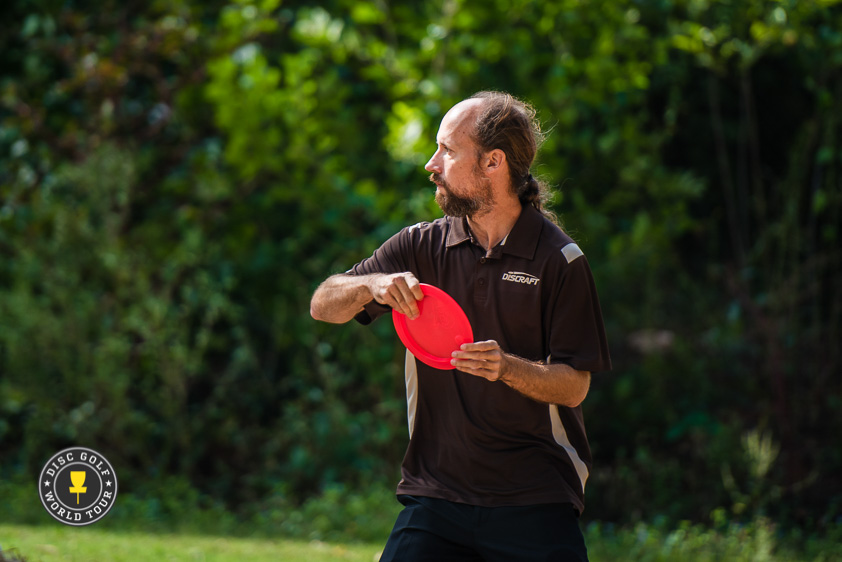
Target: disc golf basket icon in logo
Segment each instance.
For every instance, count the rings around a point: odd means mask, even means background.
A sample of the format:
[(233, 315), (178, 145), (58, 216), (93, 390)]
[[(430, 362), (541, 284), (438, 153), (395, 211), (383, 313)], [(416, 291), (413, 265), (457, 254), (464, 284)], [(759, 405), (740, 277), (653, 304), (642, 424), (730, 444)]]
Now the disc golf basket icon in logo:
[(73, 485), (69, 489), (70, 493), (76, 493), (76, 504), (79, 504), (79, 493), (85, 493), (87, 489), (84, 485), (86, 478), (86, 471), (71, 471), (70, 474), (71, 481)]

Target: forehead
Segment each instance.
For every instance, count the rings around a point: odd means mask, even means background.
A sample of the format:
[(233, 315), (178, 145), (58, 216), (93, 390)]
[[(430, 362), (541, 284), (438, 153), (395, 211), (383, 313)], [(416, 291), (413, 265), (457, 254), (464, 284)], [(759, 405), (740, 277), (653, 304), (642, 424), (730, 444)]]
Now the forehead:
[(475, 144), (472, 137), (473, 128), (477, 115), (480, 100), (466, 100), (456, 105), (448, 111), (442, 120), (437, 136), (438, 143), (456, 146), (462, 146)]

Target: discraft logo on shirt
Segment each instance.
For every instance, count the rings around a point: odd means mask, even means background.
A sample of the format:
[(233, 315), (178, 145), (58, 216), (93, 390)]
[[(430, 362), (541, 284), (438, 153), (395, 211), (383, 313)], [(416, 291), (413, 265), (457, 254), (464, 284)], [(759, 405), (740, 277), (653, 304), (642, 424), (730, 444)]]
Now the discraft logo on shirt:
[(117, 479), (113, 467), (103, 455), (91, 449), (80, 447), (72, 447), (55, 454), (43, 467), (39, 480), (39, 494), (42, 504), (50, 515), (57, 520), (68, 525), (79, 526), (89, 525), (103, 518), (113, 506), (117, 495)]

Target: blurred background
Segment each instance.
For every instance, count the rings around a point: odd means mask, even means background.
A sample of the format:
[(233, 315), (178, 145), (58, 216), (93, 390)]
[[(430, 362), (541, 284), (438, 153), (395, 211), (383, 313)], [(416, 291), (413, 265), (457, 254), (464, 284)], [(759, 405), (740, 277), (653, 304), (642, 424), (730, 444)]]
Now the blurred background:
[(308, 519), (306, 505), (344, 505), (333, 523), (328, 508), (318, 512), (323, 522), (364, 538), (378, 509), (394, 514), (393, 492), (407, 438), (401, 346), (388, 319), (369, 327), (318, 324), (308, 316), (309, 296), (321, 280), (356, 263), (402, 226), (441, 216), (422, 165), (434, 151), (437, 126), (449, 106), (481, 89), (505, 90), (532, 103), (549, 135), (533, 171), (557, 188), (554, 210), (589, 258), (597, 282), (614, 362), (614, 372), (596, 375), (584, 407), (595, 463), (588, 485), (585, 521), (622, 526), (641, 522), (747, 522), (766, 517), (785, 527), (817, 532), (842, 522), (842, 333), (842, 5), (836, 0), (438, 0), (420, 3), (393, 1), (167, 0), (139, 1), (7, 0), (0, 9), (0, 508), (9, 523), (50, 521), (34, 495), (36, 476), (50, 455), (73, 444), (99, 450), (116, 466), (123, 496), (109, 519), (177, 521), (211, 511), (294, 531)]

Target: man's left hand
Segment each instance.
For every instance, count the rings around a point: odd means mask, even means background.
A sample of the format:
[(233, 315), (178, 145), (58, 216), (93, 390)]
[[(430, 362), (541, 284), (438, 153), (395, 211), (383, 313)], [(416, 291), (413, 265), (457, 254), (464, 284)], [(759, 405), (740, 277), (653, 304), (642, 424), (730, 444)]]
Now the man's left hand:
[(458, 370), (474, 375), (482, 377), (490, 381), (500, 380), (505, 372), (507, 360), (505, 355), (497, 342), (493, 340), (463, 344), (458, 351), (453, 351), (451, 363)]

